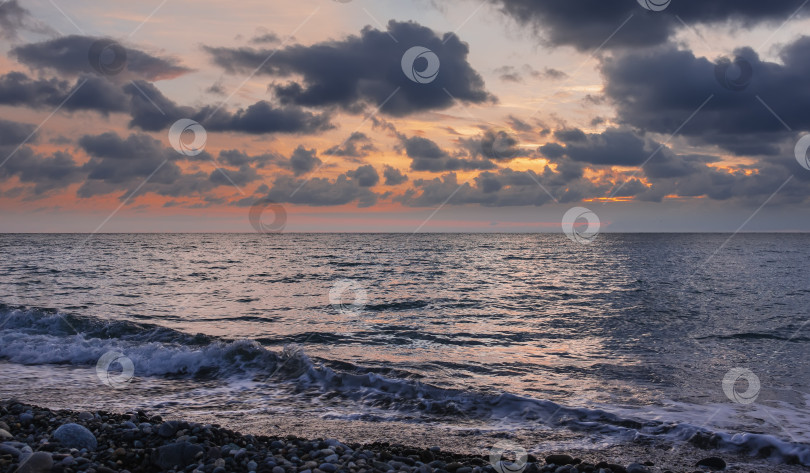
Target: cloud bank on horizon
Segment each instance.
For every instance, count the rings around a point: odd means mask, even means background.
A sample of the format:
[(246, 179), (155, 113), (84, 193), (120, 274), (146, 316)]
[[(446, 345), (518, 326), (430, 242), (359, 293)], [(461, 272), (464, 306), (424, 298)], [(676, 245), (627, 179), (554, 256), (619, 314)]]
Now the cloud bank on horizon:
[[(810, 164), (797, 145), (810, 130), (810, 37), (800, 33), (810, 20), (810, 8), (791, 0), (759, 1), (670, 2), (581, 0), (490, 0), (481, 6), (458, 0), (437, 7), (414, 0), (411, 9), (383, 2), (372, 7), (360, 2), (312, 2), (313, 12), (280, 2), (277, 23), (264, 27), (246, 17), (223, 23), (221, 35), (177, 25), (184, 42), (168, 32), (172, 10), (130, 23), (132, 34), (110, 22), (132, 12), (96, 13), (86, 4), (78, 24), (65, 11), (48, 11), (48, 5), (9, 0), (0, 5), (0, 41), (4, 46), (0, 77), (0, 208), (81, 209), (112, 201), (157, 214), (205, 209), (239, 213), (257, 201), (271, 201), (303, 212), (333, 208), (360, 216), (442, 206), (471, 209), (539, 207), (594, 202), (655, 204), (661, 214), (677, 202), (704, 202), (715, 212), (734, 205), (754, 209), (761, 205), (805, 207), (810, 193)], [(172, 139), (170, 130), (180, 119), (196, 125)], [(265, 14), (267, 7), (246, 2), (245, 13)], [(201, 20), (218, 21), (216, 13), (195, 9)], [(788, 220), (777, 229), (794, 229)], [(330, 20), (313, 26), (319, 15)]]

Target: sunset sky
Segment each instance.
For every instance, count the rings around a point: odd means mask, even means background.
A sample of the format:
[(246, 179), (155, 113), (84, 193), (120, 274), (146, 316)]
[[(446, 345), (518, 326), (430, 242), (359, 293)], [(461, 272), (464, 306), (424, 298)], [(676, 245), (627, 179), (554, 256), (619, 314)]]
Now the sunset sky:
[[(674, 0), (664, 8), (633, 0), (447, 0), (322, 0), (225, 2), (169, 0), (91, 2), (83, 0), (0, 0), (0, 232), (253, 231), (248, 215), (253, 204), (272, 201), (285, 209), (284, 231), (559, 231), (563, 214), (572, 207), (586, 207), (598, 215), (605, 231), (810, 231), (810, 171), (801, 167), (794, 148), (810, 128), (810, 35), (810, 7), (805, 0)], [(169, 128), (183, 118), (205, 130), (205, 147), (199, 154), (174, 150)], [(194, 136), (188, 131), (173, 145), (188, 148)], [(419, 77), (430, 66), (438, 67), (436, 75)], [(279, 226), (271, 211), (261, 221)]]

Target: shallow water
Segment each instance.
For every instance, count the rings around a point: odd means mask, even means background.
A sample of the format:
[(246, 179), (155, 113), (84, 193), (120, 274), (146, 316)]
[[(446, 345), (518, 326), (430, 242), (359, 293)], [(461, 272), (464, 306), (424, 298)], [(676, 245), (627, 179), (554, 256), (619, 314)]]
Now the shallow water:
[[(130, 408), (136, 405), (178, 413), (271, 423), (274, 417), (292, 416), (317, 422), (340, 421), (394, 428), (399, 425), (509, 433), (517, 429), (540, 429), (562, 445), (600, 448), (645, 437), (677, 443), (701, 431), (727, 433), (722, 444), (754, 450), (769, 444), (810, 464), (809, 328), (805, 331), (810, 300), (810, 235), (603, 235), (590, 245), (575, 244), (561, 235), (439, 235), (321, 234), (245, 235), (0, 235), (0, 325), (0, 348), (4, 377), (15, 381), (0, 388), (3, 397), (46, 389), (55, 400), (95, 393), (110, 407)], [(118, 351), (132, 362), (134, 378), (113, 388), (102, 383), (94, 368), (101, 355)], [(759, 387), (734, 378), (753, 372)]]

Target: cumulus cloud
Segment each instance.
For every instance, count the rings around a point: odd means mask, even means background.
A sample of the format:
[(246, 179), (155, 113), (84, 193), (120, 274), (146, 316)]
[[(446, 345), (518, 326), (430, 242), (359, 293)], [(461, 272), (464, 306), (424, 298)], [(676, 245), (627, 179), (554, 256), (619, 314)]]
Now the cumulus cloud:
[[(521, 24), (533, 27), (545, 43), (554, 46), (572, 46), (583, 51), (590, 51), (600, 47), (604, 49), (635, 48), (658, 45), (668, 42), (683, 25), (682, 21), (689, 25), (733, 23), (744, 27), (763, 22), (782, 22), (796, 11), (798, 5), (792, 0), (746, 0), (674, 1), (662, 12), (648, 12), (635, 1), (612, 2), (601, 0), (548, 0), (544, 1), (528, 0), (489, 0), (505, 13)], [(807, 10), (799, 10), (798, 16), (807, 16)]]
[[(806, 112), (806, 103), (810, 102), (810, 90), (805, 86), (810, 68), (810, 37), (803, 37), (782, 48), (780, 55), (781, 63), (763, 61), (751, 48), (740, 48), (733, 53), (740, 63), (750, 65), (751, 78), (735, 90), (724, 87), (716, 76), (723, 71), (717, 67), (729, 63), (696, 56), (690, 51), (669, 47), (643, 53), (623, 54), (603, 62), (602, 71), (605, 77), (605, 94), (616, 109), (619, 122), (657, 133), (670, 134), (676, 131), (699, 144), (716, 145), (736, 155), (778, 155), (784, 141), (793, 139), (794, 134), (786, 130), (784, 122), (794, 129), (810, 129), (810, 116)], [(704, 102), (703, 108), (691, 118), (687, 120)], [(777, 114), (777, 119), (768, 107)]]
[[(11, 50), (10, 55), (32, 68), (43, 71), (52, 72), (60, 75), (77, 76), (85, 74), (93, 74), (95, 71), (89, 59), (89, 53), (93, 44), (103, 38), (78, 35), (70, 35), (35, 43), (18, 46)], [(122, 46), (125, 51), (126, 58), (125, 67), (121, 74), (122, 78), (131, 79), (138, 78), (152, 81), (173, 78), (187, 73), (192, 70), (182, 65), (175, 58), (159, 57), (131, 47)]]
[[(299, 76), (303, 79), (272, 86), (276, 95), (284, 103), (310, 107), (339, 107), (350, 112), (358, 112), (366, 106), (379, 107), (382, 113), (394, 116), (405, 116), (412, 113), (450, 108), (456, 100), (471, 103), (481, 103), (494, 100), (485, 89), (483, 80), (467, 61), (470, 47), (451, 32), (440, 36), (431, 29), (412, 22), (398, 22), (391, 20), (385, 32), (367, 26), (358, 36), (350, 36), (344, 39), (317, 43), (311, 46), (297, 45), (289, 46), (274, 52), (252, 48), (206, 47), (215, 63), (232, 73), (252, 73), (257, 64), (264, 64), (256, 73), (279, 78)], [(426, 84), (415, 83), (402, 72), (401, 58), (411, 46), (421, 46), (431, 50), (440, 58), (439, 74), (433, 82)]]

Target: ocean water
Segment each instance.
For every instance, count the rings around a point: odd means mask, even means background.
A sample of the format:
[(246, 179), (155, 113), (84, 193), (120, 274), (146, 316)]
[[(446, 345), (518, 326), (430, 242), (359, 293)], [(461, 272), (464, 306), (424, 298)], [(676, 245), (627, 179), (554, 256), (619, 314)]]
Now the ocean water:
[(182, 416), (270, 428), (293, 419), (303, 425), (338, 425), (387, 439), (395, 431), (456, 432), (474, 438), (509, 438), (516, 431), (536, 432), (541, 439), (524, 448), (601, 448), (635, 441), (673, 445), (702, 438), (717, 449), (769, 456), (775, 461), (810, 463), (810, 234), (602, 234), (590, 245), (577, 244), (560, 235), (464, 234), (232, 234), (0, 235), (0, 396), (43, 400), (57, 407), (141, 408)]

